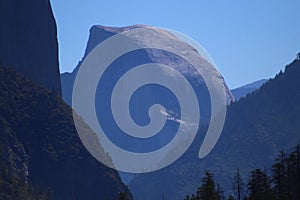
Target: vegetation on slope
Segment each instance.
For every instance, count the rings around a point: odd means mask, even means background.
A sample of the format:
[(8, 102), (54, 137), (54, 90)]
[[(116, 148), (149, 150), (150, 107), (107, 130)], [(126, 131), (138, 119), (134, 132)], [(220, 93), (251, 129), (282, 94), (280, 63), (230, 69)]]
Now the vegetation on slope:
[[(0, 134), (1, 138), (0, 147), (1, 179), (0, 183), (1, 187), (0, 195), (8, 195), (11, 193), (18, 193), (27, 195), (29, 199), (34, 199), (35, 194), (39, 195), (37, 187), (47, 192), (48, 188), (54, 199), (93, 199), (117, 198), (120, 192), (125, 192), (130, 194), (126, 186), (122, 183), (117, 171), (106, 167), (92, 157), (82, 144), (74, 125), (71, 108), (64, 103), (55, 93), (39, 86), (32, 82), (26, 79), (11, 68), (0, 66)], [(23, 191), (31, 191), (32, 186), (34, 187), (33, 192), (24, 193)], [(82, 121), (82, 126), (87, 130), (87, 126)], [(11, 179), (7, 180), (8, 172)], [(14, 187), (14, 191), (10, 190)]]

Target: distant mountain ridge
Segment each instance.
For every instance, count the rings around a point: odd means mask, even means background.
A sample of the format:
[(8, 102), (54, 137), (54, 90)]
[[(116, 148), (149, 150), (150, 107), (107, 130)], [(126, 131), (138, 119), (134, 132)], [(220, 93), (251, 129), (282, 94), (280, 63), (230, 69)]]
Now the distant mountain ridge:
[(255, 81), (251, 83), (245, 85), (231, 90), (232, 93), (235, 98), (236, 101), (243, 97), (244, 97), (248, 94), (249, 94), (254, 91), (258, 89), (265, 83), (269, 80), (267, 79), (260, 79), (262, 80)]

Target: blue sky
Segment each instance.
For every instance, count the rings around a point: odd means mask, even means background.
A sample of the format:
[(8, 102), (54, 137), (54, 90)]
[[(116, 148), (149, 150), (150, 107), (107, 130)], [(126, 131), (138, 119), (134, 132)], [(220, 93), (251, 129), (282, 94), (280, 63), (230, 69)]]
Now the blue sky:
[(234, 88), (259, 79), (272, 77), (296, 57), (296, 53), (300, 51), (300, 0), (254, 0), (250, 1), (242, 0), (215, 1), (211, 0), (192, 0), (186, 1), (172, 0), (154, 0), (150, 1), (134, 0), (119, 1), (113, 0), (87, 0), (83, 1), (75, 0), (51, 0), (52, 5), (58, 28), (60, 72), (72, 71), (82, 57), (86, 46), (90, 27), (96, 24), (110, 26), (125, 26), (135, 24), (144, 24), (172, 29), (183, 33), (194, 39), (206, 49), (215, 62), (230, 88)]

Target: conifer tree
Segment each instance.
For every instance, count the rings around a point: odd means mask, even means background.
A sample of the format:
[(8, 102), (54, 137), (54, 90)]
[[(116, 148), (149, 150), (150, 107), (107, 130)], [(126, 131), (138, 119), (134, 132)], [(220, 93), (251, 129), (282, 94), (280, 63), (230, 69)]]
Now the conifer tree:
[(261, 200), (259, 199), (268, 200), (274, 200), (274, 197), (270, 186), (270, 182), (268, 177), (267, 174), (259, 169), (255, 169), (250, 172), (250, 179), (248, 183), (248, 187), (249, 193), (248, 200)]
[(211, 172), (207, 171), (205, 172), (205, 176), (202, 178), (201, 185), (197, 192), (197, 198), (200, 200), (217, 200), (218, 195), (217, 194), (216, 187), (215, 189), (215, 184), (214, 180), (213, 175)]
[(286, 188), (287, 188), (286, 183), (287, 183), (286, 164), (286, 157), (285, 153), (281, 151), (279, 154), (279, 155), (272, 167), (272, 180), (274, 184), (273, 190), (274, 192), (275, 197), (278, 199), (283, 199), (281, 200), (287, 199)]
[(244, 185), (239, 171), (239, 167), (235, 173), (234, 178), (234, 180), (233, 189), (235, 197), (235, 199), (240, 200), (244, 199)]

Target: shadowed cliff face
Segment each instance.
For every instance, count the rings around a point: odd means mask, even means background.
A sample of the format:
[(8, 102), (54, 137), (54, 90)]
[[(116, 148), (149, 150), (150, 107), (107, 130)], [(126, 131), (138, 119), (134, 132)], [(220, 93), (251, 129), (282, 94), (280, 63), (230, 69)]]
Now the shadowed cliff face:
[(0, 0), (0, 63), (14, 67), (15, 69), (36, 82), (54, 91), (60, 95), (61, 93), (58, 58), (58, 53), (57, 32), (56, 25), (51, 8), (49, 0), (31, 0), (27, 1), (23, 0)]

